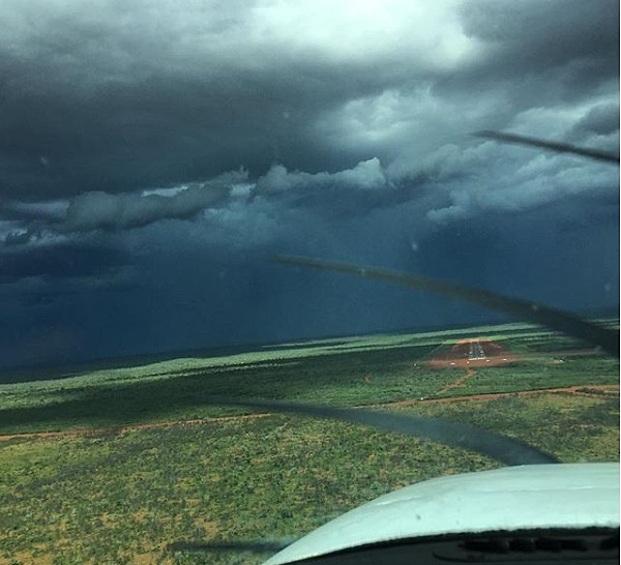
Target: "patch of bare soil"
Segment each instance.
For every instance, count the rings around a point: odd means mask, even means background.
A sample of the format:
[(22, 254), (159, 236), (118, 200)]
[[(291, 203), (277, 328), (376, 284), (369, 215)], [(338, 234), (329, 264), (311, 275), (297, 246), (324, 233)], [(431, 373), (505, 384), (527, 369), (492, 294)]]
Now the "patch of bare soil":
[(478, 368), (505, 365), (518, 361), (518, 356), (511, 352), (502, 345), (497, 342), (483, 338), (476, 338), (474, 339), (464, 339), (459, 341), (449, 349), (446, 349), (427, 362), (430, 367), (436, 369), (441, 369), (452, 368), (459, 369)]

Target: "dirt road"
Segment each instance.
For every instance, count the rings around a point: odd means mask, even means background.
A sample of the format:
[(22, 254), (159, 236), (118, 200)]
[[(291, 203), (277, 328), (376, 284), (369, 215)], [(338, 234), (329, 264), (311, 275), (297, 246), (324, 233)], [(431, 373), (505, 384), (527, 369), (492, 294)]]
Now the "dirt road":
[[(0, 435), (0, 441), (15, 439), (68, 437), (96, 437), (100, 435), (115, 434), (121, 434), (137, 430), (169, 428), (168, 427), (246, 420), (269, 417), (275, 415), (271, 413), (252, 414), (176, 421), (168, 421), (138, 424), (132, 424), (110, 428), (83, 428), (58, 431), (51, 431), (31, 432)], [(619, 385), (598, 385), (588, 386), (583, 385), (561, 388), (554, 388), (498, 393), (490, 393), (438, 398), (432, 397), (420, 399), (412, 399), (369, 406), (363, 408), (386, 408), (404, 406), (411, 406), (417, 404), (466, 402), (470, 401), (493, 400), (499, 398), (515, 396), (527, 396), (541, 394), (564, 394), (600, 398), (611, 398), (619, 396)], [(467, 373), (443, 389), (441, 394), (461, 385), (464, 381), (476, 372), (470, 369)]]
[(472, 376), (476, 374), (476, 370), (472, 369), (468, 369), (465, 375), (462, 376), (452, 383), (449, 384), (440, 390), (439, 394), (443, 394), (455, 388), (462, 387), (466, 380)]

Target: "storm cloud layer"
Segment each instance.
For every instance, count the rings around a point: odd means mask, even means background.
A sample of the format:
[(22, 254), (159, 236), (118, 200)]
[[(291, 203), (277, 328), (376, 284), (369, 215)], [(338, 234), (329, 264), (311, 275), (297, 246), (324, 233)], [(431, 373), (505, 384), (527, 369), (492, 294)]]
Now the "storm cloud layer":
[[(466, 321), (479, 315), (461, 305), (432, 303), (372, 287), (361, 291), (322, 276), (301, 277), (268, 263), (272, 253), (287, 252), (367, 262), (432, 274), (552, 302), (572, 310), (618, 303), (618, 168), (579, 157), (508, 145), (471, 135), (480, 130), (505, 131), (619, 153), (619, 5), (613, 0), (565, 0), (506, 2), (491, 0), (274, 1), (156, 0), (123, 1), (4, 0), (0, 7), (0, 306), (6, 322), (0, 350), (8, 364), (27, 363), (25, 342), (57, 330), (64, 336), (62, 349), (46, 348), (41, 361), (251, 342)], [(400, 306), (404, 299), (413, 301), (407, 313)]]

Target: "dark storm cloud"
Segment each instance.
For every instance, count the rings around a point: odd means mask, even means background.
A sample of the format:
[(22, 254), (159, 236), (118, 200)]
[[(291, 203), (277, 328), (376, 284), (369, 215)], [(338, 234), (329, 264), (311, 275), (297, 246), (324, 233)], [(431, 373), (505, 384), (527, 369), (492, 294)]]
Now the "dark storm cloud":
[[(598, 267), (590, 242), (600, 249), (619, 227), (607, 209), (618, 210), (618, 171), (579, 158), (473, 138), (472, 131), (496, 129), (618, 152), (618, 5), (616, 1), (375, 0), (211, 1), (139, 0), (129, 3), (118, 0), (3, 0), (0, 4), (0, 243), (0, 274), (7, 339), (0, 340), (0, 357), (16, 360), (31, 348), (27, 336), (63, 335), (62, 355), (103, 355), (365, 330), (472, 318), (459, 305), (415, 299), (411, 310), (402, 309), (403, 293), (375, 301), (382, 289), (356, 290), (348, 283), (275, 269), (268, 259), (272, 253), (304, 254), (412, 270), (549, 299), (562, 272), (566, 304), (588, 303), (598, 290), (586, 278), (617, 288), (607, 266)], [(546, 235), (546, 216), (551, 227), (571, 234), (572, 248)], [(474, 262), (463, 248), (479, 249)], [(517, 240), (521, 250), (503, 254)]]
[(55, 245), (43, 245), (32, 247), (26, 249), (20, 246), (6, 250), (0, 255), (0, 283), (10, 283), (23, 279), (38, 277), (48, 280), (59, 279), (78, 279), (98, 276), (105, 277), (117, 273), (121, 267), (127, 264), (127, 257), (117, 248), (109, 246), (67, 243)]
[[(502, 125), (538, 97), (547, 107), (572, 92), (574, 96), (614, 78), (618, 67), (614, 24), (615, 2), (532, 2), (519, 4), (467, 2), (460, 9), (461, 22), (452, 14), (453, 27), (426, 38), (422, 32), (389, 41), (390, 48), (374, 50), (373, 34), (365, 42), (334, 5), (331, 17), (322, 19), (320, 10), (301, 5), (302, 13), (342, 35), (322, 37), (296, 23), (286, 5), (205, 2), (180, 11), (173, 3), (144, 1), (130, 5), (105, 2), (94, 7), (87, 3), (5, 1), (0, 11), (4, 40), (0, 42), (3, 81), (0, 129), (1, 184), (3, 195), (14, 200), (46, 200), (97, 191), (115, 193), (203, 180), (244, 165), (257, 177), (276, 162), (308, 172), (347, 170), (370, 158), (393, 159), (409, 137), (435, 137), (434, 120), (446, 128), (442, 135), (475, 127), (474, 117)], [(584, 73), (559, 93), (546, 84), (547, 73), (556, 68), (573, 69), (577, 64)], [(441, 22), (439, 14), (450, 15), (455, 3), (442, 3), (418, 13), (411, 7), (413, 21)], [(451, 124), (444, 117), (453, 112), (472, 113), (472, 81), (482, 81), (475, 116)], [(426, 105), (420, 87), (437, 92), (426, 118), (411, 114)], [(512, 104), (500, 109), (494, 99), (513, 98)], [(408, 29), (405, 25), (395, 30), (402, 34)], [(459, 38), (461, 24), (466, 37)]]
[(98, 190), (117, 192), (209, 177), (242, 165), (260, 170), (281, 157), (300, 165), (316, 163), (315, 151), (325, 158), (327, 151), (318, 147), (309, 153), (313, 140), (312, 122), (322, 112), (350, 98), (382, 90), (387, 79), (363, 65), (319, 61), (308, 51), (283, 55), (282, 46), (268, 37), (250, 41), (245, 35), (253, 24), (243, 16), (251, 13), (246, 4), (228, 8), (229, 18), (216, 17), (221, 7), (213, 3), (180, 12), (170, 3), (156, 3), (147, 15), (136, 5), (119, 7), (113, 2), (95, 7), (78, 2), (72, 5), (7, 2), (2, 8), (5, 36), (14, 41), (0, 42), (3, 75), (0, 148), (4, 163), (1, 175), (4, 195), (20, 199), (51, 198)]
[(513, 92), (522, 98), (522, 104), (529, 104), (538, 99), (542, 105), (548, 105), (555, 100), (572, 100), (589, 93), (595, 93), (602, 85), (610, 82), (619, 72), (619, 51), (612, 45), (618, 45), (619, 37), (617, 23), (619, 19), (619, 2), (607, 0), (588, 2), (577, 0), (554, 0), (547, 2), (528, 1), (517, 3), (501, 3), (485, 0), (481, 2), (467, 3), (462, 10), (466, 33), (483, 40), (489, 47), (488, 56), (482, 61), (481, 68), (471, 75), (488, 87), (493, 87), (493, 81), (511, 81)]
[[(435, 77), (434, 90), (438, 97), (453, 101), (467, 118), (474, 100), (484, 101), (484, 111), (477, 116), (478, 123), (489, 129), (511, 129), (545, 137), (564, 138), (568, 131), (559, 127), (560, 121), (553, 122), (519, 115), (535, 109), (563, 109), (567, 112), (573, 106), (576, 111), (588, 100), (592, 105), (600, 96), (604, 105), (617, 102), (619, 58), (619, 3), (613, 0), (586, 2), (575, 0), (528, 1), (515, 3), (486, 0), (482, 2), (464, 2), (460, 10), (465, 34), (483, 45), (481, 57), (454, 72)], [(603, 142), (602, 149), (613, 149), (619, 138), (609, 143)], [(580, 140), (588, 145), (592, 141), (584, 137)]]
[(612, 74), (617, 70), (615, 63), (619, 58), (618, 51), (609, 49), (618, 39), (619, 3), (611, 0), (597, 0), (593, 2), (583, 2), (579, 0), (552, 0), (545, 2), (528, 0), (517, 3), (500, 3), (492, 0), (465, 3), (461, 9), (466, 32), (493, 44), (494, 56), (512, 62), (510, 70), (525, 70), (536, 72), (542, 69), (566, 65), (598, 62), (602, 70)]

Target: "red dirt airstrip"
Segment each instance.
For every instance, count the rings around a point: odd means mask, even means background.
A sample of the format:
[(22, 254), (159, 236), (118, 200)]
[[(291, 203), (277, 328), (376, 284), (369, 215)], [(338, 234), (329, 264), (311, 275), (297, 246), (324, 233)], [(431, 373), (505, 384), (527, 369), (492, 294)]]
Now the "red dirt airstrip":
[(449, 349), (442, 351), (427, 362), (430, 367), (436, 369), (444, 369), (448, 368), (463, 369), (470, 369), (506, 365), (514, 362), (518, 360), (517, 356), (508, 350), (502, 345), (492, 340), (481, 338), (474, 339), (464, 339), (459, 341)]

